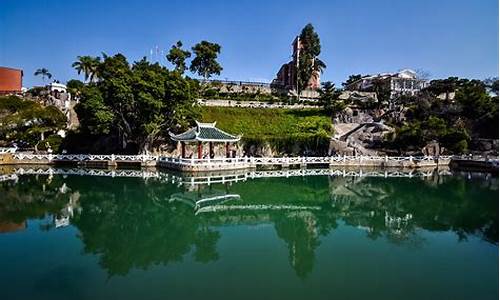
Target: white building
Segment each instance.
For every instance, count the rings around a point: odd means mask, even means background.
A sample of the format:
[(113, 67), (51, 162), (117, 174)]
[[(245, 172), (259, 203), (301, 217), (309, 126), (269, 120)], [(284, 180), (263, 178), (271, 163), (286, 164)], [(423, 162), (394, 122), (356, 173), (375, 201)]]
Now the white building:
[(347, 90), (355, 91), (372, 92), (374, 91), (374, 83), (377, 81), (382, 82), (390, 91), (390, 97), (393, 98), (399, 95), (416, 95), (421, 90), (428, 86), (428, 82), (423, 79), (419, 79), (415, 71), (409, 69), (405, 69), (395, 73), (383, 73), (365, 76), (358, 80), (346, 86)]
[(53, 92), (66, 93), (67, 91), (67, 86), (58, 82), (53, 82), (49, 84), (48, 85), (49, 92)]

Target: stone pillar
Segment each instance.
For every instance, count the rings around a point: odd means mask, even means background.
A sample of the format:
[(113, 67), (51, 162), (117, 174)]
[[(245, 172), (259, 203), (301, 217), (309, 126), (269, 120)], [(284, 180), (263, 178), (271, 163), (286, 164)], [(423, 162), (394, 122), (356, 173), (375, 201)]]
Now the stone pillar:
[(201, 159), (202, 157), (202, 144), (200, 140), (198, 143), (198, 159)]

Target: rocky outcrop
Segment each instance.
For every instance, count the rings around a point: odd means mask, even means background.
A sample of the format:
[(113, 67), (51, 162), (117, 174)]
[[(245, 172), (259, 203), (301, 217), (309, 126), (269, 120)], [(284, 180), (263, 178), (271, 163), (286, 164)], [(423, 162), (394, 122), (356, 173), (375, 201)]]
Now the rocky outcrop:
[(374, 122), (361, 124), (355, 123), (336, 124), (335, 128), (337, 133), (330, 143), (329, 155), (380, 155), (379, 151), (374, 149), (379, 149), (383, 143), (385, 134), (393, 131), (393, 128), (382, 123)]
[(470, 144), (470, 148), (473, 152), (478, 153), (483, 155), (487, 155), (498, 156), (499, 152), (499, 140), (497, 139), (473, 139)]

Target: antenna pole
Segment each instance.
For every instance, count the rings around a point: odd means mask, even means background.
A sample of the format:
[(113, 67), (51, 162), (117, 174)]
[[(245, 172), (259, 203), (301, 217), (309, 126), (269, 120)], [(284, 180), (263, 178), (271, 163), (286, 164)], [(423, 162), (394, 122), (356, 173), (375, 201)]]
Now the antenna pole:
[(300, 102), (300, 98), (299, 83), (299, 65), (300, 67), (299, 61), (299, 57), (300, 49), (299, 51), (300, 36), (297, 36), (296, 51), (296, 61), (297, 59), (296, 66), (296, 84), (297, 98), (297, 102)]

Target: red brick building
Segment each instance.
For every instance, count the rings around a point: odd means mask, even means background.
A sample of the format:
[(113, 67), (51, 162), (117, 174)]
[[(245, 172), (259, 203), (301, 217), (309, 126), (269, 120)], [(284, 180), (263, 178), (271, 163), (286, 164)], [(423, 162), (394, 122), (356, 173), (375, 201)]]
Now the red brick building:
[[(281, 86), (283, 88), (291, 90), (296, 90), (297, 80), (296, 72), (295, 72), (298, 59), (302, 46), (298, 37), (296, 37), (293, 42), (292, 45), (293, 52), (292, 57), (292, 61), (282, 65), (276, 76), (272, 83), (277, 86)], [(308, 84), (306, 89), (313, 90), (317, 90), (320, 86), (320, 76), (319, 72), (314, 72), (309, 80)]]
[(9, 94), (14, 94), (21, 93), (22, 87), (22, 83), (23, 71), (19, 69), (10, 68), (6, 67), (0, 67), (0, 95)]

